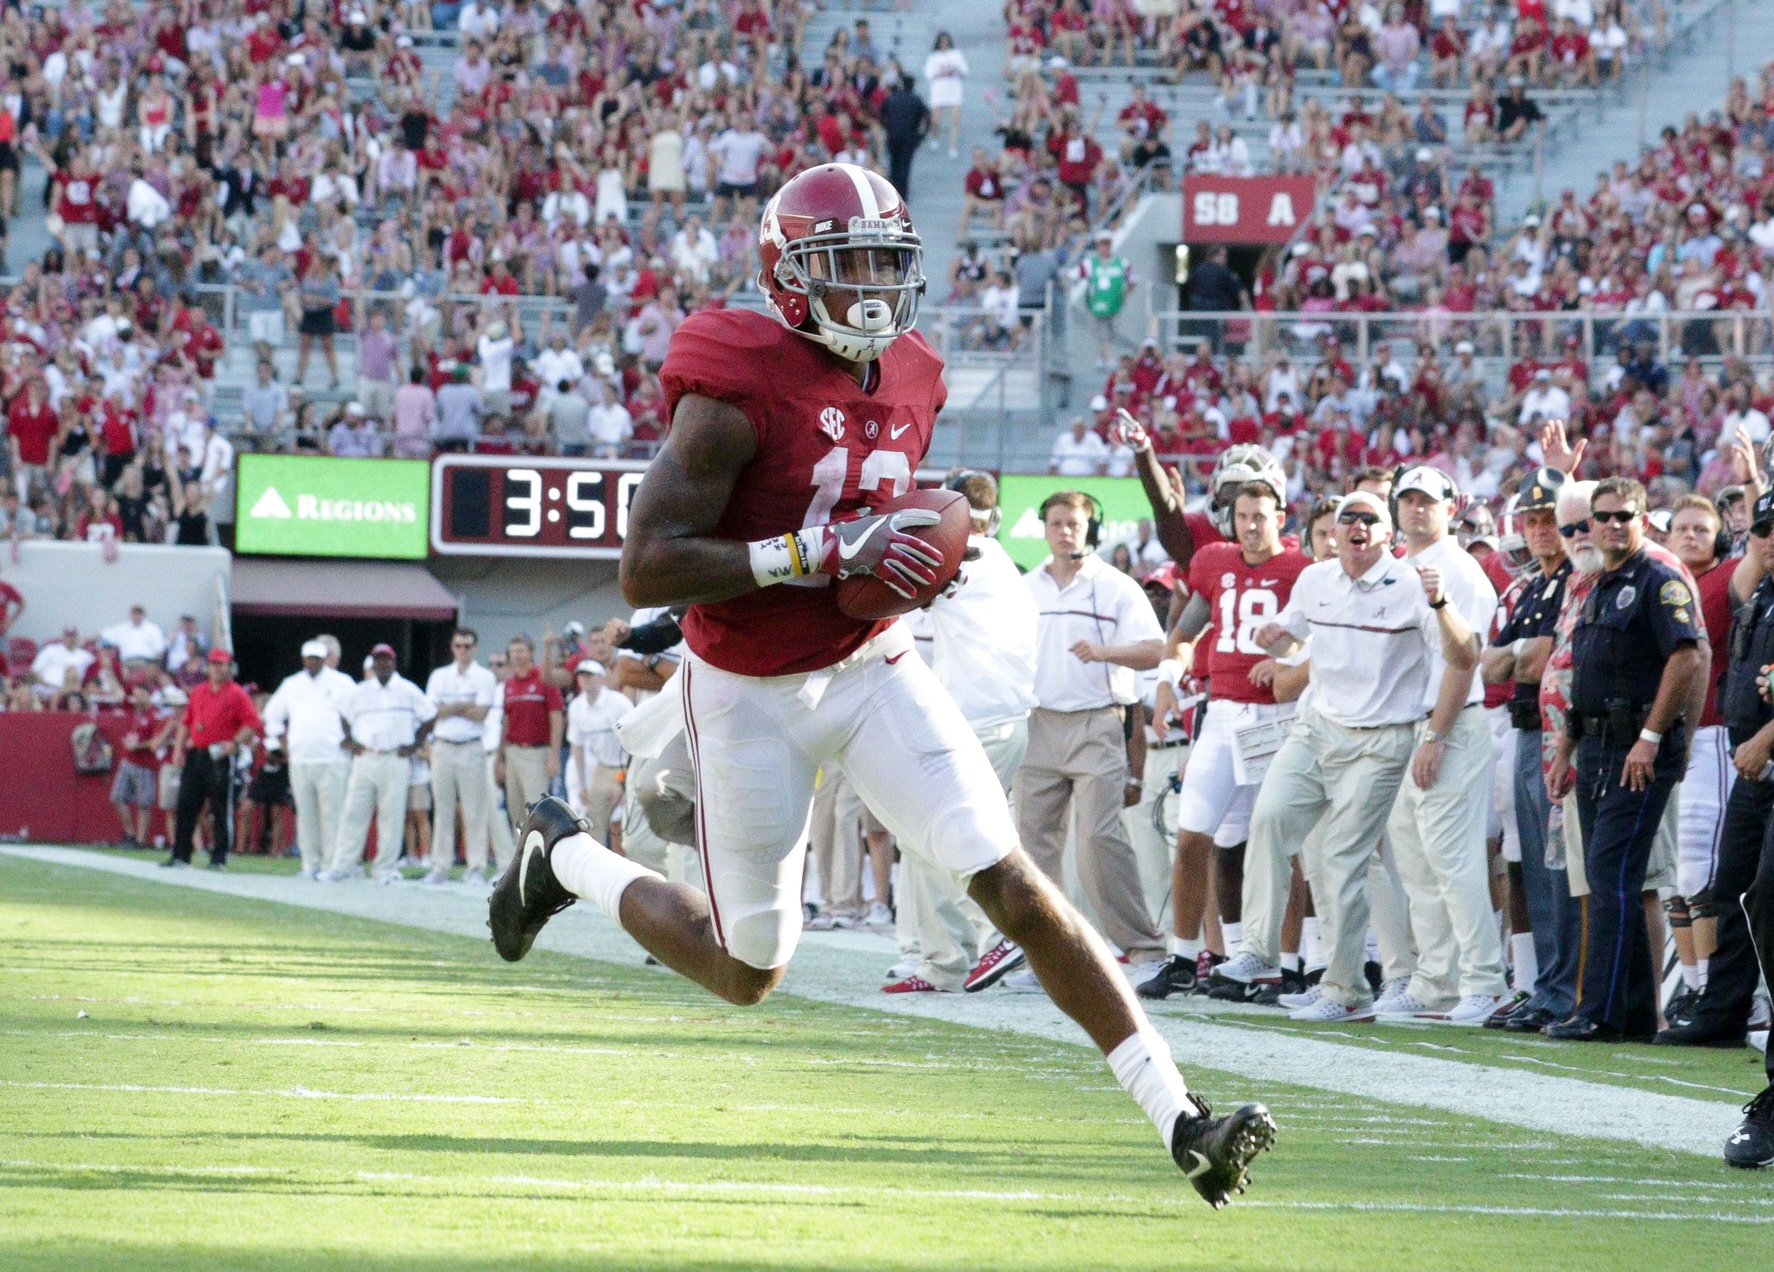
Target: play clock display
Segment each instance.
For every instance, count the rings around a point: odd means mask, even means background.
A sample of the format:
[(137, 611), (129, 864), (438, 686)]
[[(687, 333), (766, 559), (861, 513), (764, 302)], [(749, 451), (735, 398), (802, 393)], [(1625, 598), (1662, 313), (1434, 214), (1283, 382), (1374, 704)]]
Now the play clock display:
[(618, 558), (626, 535), (629, 504), (647, 466), (641, 461), (515, 456), (443, 455), (433, 462), (430, 537), (433, 552), (450, 555)]

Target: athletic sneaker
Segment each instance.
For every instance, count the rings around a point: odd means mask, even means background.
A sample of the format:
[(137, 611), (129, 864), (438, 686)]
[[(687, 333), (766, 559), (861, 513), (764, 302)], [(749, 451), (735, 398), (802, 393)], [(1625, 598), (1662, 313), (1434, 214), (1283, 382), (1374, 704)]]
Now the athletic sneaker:
[(1206, 1102), (1191, 1095), (1198, 1111), (1193, 1117), (1185, 1113), (1176, 1122), (1171, 1141), (1172, 1157), (1198, 1192), (1215, 1210), (1223, 1207), (1249, 1184), (1248, 1166), (1255, 1157), (1272, 1146), (1277, 1128), (1273, 1118), (1261, 1103), (1242, 1106), (1226, 1117), (1216, 1119)]
[(376, 873), (373, 877), (373, 882), (378, 885), (386, 886), (405, 882), (405, 875), (397, 868), (384, 872)]
[(496, 950), (508, 963), (522, 959), (548, 919), (575, 903), (576, 898), (559, 883), (549, 863), (552, 852), (558, 841), (579, 833), (591, 834), (591, 825), (563, 800), (548, 795), (531, 807), (519, 837), (519, 850), (489, 897), (488, 924)]
[(1173, 993), (1184, 994), (1192, 992), (1198, 985), (1196, 957), (1172, 954), (1147, 978), (1139, 983), (1135, 989), (1139, 996), (1160, 1001)]
[(1700, 996), (1698, 992), (1685, 985), (1670, 999), (1664, 1009), (1664, 1016), (1669, 1025), (1673, 1026), (1690, 1014), (1698, 1002)]
[(1723, 1155), (1727, 1164), (1746, 1169), (1774, 1167), (1774, 1083), (1744, 1106), (1745, 1120), (1726, 1142)]
[(1532, 996), (1526, 991), (1517, 990), (1500, 1000), (1498, 1006), (1483, 1023), (1484, 1028), (1496, 1030), (1507, 1029), (1508, 1022), (1516, 1013), (1525, 1009)]
[(1281, 969), (1266, 964), (1253, 954), (1241, 953), (1221, 963), (1214, 968), (1211, 974), (1213, 980), (1244, 984), (1280, 982), (1282, 978)]
[(967, 975), (963, 987), (966, 993), (974, 993), (988, 988), (1010, 973), (1023, 966), (1026, 956), (1021, 948), (1007, 939), (1001, 939), (997, 944), (985, 953)]
[(1506, 1000), (1498, 996), (1483, 994), (1467, 995), (1453, 1008), (1440, 1015), (1440, 1023), (1456, 1026), (1475, 1027), (1483, 1026)]
[(1443, 1014), (1434, 1010), (1402, 988), (1399, 993), (1386, 1000), (1383, 1004), (1376, 1004), (1375, 1019), (1382, 1023), (1395, 1023), (1426, 1020), (1436, 1018)]
[(1401, 977), (1390, 981), (1384, 982), (1377, 993), (1373, 1004), (1376, 1014), (1389, 1008), (1390, 1002), (1404, 994), (1408, 987), (1409, 979)]
[(882, 987), (882, 992), (890, 994), (925, 993), (941, 992), (935, 986), (920, 976), (913, 975)]
[(487, 874), (484, 867), (465, 870), (460, 880), (463, 884), (476, 887), (486, 887), (489, 882)]
[(909, 958), (900, 960), (890, 967), (884, 974), (884, 980), (895, 981), (904, 979), (915, 974), (920, 964), (920, 960)]
[(320, 873), (317, 868), (305, 868), (299, 871), (298, 878), (307, 881), (316, 881)]
[(1365, 1012), (1347, 1007), (1326, 996), (1320, 995), (1315, 1002), (1290, 1011), (1289, 1016), (1291, 1020), (1314, 1023), (1340, 1023), (1367, 1016)]
[(1002, 978), (1003, 985), (1007, 990), (1044, 992), (1039, 980), (1031, 969), (1024, 968)]
[(118, 846), (124, 850), (135, 850), (142, 846), (133, 835), (125, 835)]
[(894, 917), (890, 907), (880, 902), (872, 904), (862, 920), (862, 926), (870, 930), (885, 931), (894, 928)]
[(836, 912), (821, 912), (805, 923), (804, 928), (814, 931), (851, 930), (859, 926), (859, 920), (853, 915)]
[(1314, 985), (1300, 992), (1280, 994), (1277, 998), (1276, 1005), (1291, 1012), (1311, 1007), (1324, 998), (1322, 985)]
[(170, 858), (160, 863), (161, 868), (176, 869), (188, 869), (192, 868), (191, 863), (177, 858)]
[(1249, 997), (1249, 1001), (1256, 1005), (1272, 1007), (1279, 1007), (1281, 997), (1285, 994), (1303, 993), (1309, 987), (1302, 972), (1283, 967), (1279, 982), (1268, 983), (1255, 990)]
[(449, 881), (449, 873), (447, 869), (431, 869), (418, 881), (424, 885), (438, 885)]

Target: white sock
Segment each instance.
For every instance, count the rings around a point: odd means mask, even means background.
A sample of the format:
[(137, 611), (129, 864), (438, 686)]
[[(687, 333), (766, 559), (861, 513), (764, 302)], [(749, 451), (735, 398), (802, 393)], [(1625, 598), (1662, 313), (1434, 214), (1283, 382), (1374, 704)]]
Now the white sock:
[(1224, 946), (1227, 957), (1235, 957), (1240, 951), (1243, 936), (1242, 922), (1228, 922), (1222, 921), (1221, 927)]
[(1515, 970), (1514, 987), (1517, 992), (1534, 993), (1537, 983), (1537, 953), (1531, 932), (1511, 935), (1510, 942)]
[(1169, 952), (1173, 955), (1187, 959), (1196, 959), (1203, 950), (1203, 942), (1199, 936), (1192, 938), (1185, 938), (1173, 936), (1169, 939)]
[(1701, 986), (1701, 979), (1698, 965), (1682, 962), (1678, 964), (1684, 985), (1690, 992), (1697, 992)]
[(613, 920), (620, 924), (619, 907), (622, 894), (631, 883), (640, 878), (664, 879), (657, 872), (609, 850), (586, 833), (581, 832), (558, 841), (550, 854), (550, 865), (561, 884), (574, 895), (594, 903)]
[(1301, 955), (1296, 951), (1282, 951), (1280, 964), (1283, 970), (1292, 971), (1299, 971), (1301, 967)]
[(1698, 982), (1696, 989), (1705, 990), (1709, 977), (1709, 958), (1702, 958), (1696, 960), (1695, 969)]
[(1168, 1043), (1147, 1023), (1117, 1046), (1106, 1058), (1119, 1083), (1142, 1108), (1158, 1130), (1165, 1147), (1169, 1147), (1177, 1118), (1185, 1112), (1193, 1112), (1194, 1106), (1182, 1076), (1175, 1066)]
[(1308, 972), (1325, 967), (1327, 963), (1319, 918), (1309, 916), (1302, 919), (1302, 952), (1304, 969)]

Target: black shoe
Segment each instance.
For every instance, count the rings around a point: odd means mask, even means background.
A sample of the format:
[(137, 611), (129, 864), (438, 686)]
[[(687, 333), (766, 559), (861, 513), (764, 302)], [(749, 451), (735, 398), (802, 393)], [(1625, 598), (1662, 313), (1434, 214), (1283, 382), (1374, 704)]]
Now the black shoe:
[(561, 799), (546, 796), (531, 807), (519, 837), (519, 848), (489, 897), (489, 925), (496, 950), (502, 958), (513, 963), (522, 959), (547, 921), (577, 900), (556, 879), (549, 861), (554, 847), (560, 840), (581, 832), (591, 834), (590, 824)]
[(212, 871), (222, 872), (227, 870), (227, 864), (226, 860), (212, 860), (208, 864), (207, 868)]
[(173, 856), (160, 863), (160, 868), (175, 869), (187, 869), (191, 868), (191, 863)]
[(1626, 1033), (1582, 1016), (1574, 1016), (1569, 1019), (1546, 1026), (1543, 1032), (1546, 1037), (1557, 1040), (1610, 1043), (1629, 1042), (1649, 1042), (1655, 1037), (1653, 1033)]
[(1276, 1007), (1280, 1005), (1278, 999), (1282, 994), (1303, 993), (1309, 987), (1306, 978), (1300, 971), (1283, 968), (1280, 982), (1267, 983), (1253, 993), (1248, 1000), (1255, 1005)]
[(1531, 997), (1527, 994), (1518, 991), (1497, 1008), (1484, 1022), (1483, 1028), (1501, 1030), (1507, 1028), (1509, 1020), (1518, 1013), (1526, 1009)]
[(1256, 1003), (1265, 991), (1269, 992), (1272, 1005), (1275, 996), (1282, 992), (1280, 979), (1271, 979), (1249, 982), (1241, 982), (1218, 978), (1210, 978), (1205, 987), (1206, 996), (1216, 1000), (1238, 1003)]
[(1173, 1158), (1199, 1193), (1215, 1210), (1223, 1207), (1249, 1184), (1248, 1167), (1257, 1154), (1271, 1148), (1277, 1127), (1269, 1111), (1261, 1103), (1242, 1106), (1226, 1117), (1214, 1118), (1208, 1104), (1193, 1096), (1199, 1113), (1180, 1116), (1173, 1131), (1171, 1146)]
[(1690, 1015), (1698, 1005), (1700, 996), (1698, 992), (1684, 986), (1671, 999), (1664, 1009), (1664, 1017), (1672, 1027)]
[(1383, 969), (1380, 963), (1376, 961), (1369, 961), (1364, 964), (1364, 975), (1370, 986), (1371, 991), (1378, 995), (1384, 984)]
[(1192, 992), (1197, 986), (1197, 961), (1195, 957), (1171, 954), (1157, 971), (1136, 987), (1136, 993), (1143, 998), (1163, 1000), (1173, 993), (1186, 994)]
[(1774, 1167), (1774, 1083), (1744, 1107), (1745, 1120), (1727, 1141), (1724, 1150), (1724, 1160), (1728, 1165), (1748, 1169)]
[(1502, 1027), (1509, 1032), (1534, 1033), (1542, 1033), (1548, 1026), (1560, 1023), (1561, 1016), (1543, 1007), (1525, 1007), (1511, 1014)]
[(125, 835), (118, 846), (124, 850), (136, 850), (143, 846), (131, 835)]
[(1721, 1048), (1732, 1048), (1746, 1046), (1747, 1028), (1744, 1022), (1729, 1023), (1714, 1015), (1691, 1014), (1681, 1019), (1671, 1018), (1672, 1024), (1656, 1035), (1655, 1044), (1665, 1046), (1691, 1046)]

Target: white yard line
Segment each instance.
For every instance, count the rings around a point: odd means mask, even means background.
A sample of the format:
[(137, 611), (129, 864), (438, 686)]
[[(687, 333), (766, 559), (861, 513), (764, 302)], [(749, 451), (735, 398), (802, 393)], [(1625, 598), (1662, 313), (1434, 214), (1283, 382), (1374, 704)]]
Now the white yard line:
[(8, 1080), (0, 1079), (0, 1088), (121, 1093), (141, 1093), (259, 1098), (266, 1097), (329, 1101), (402, 1102), (502, 1105), (531, 1102), (519, 1098), (455, 1094), (405, 1093), (345, 1093), (318, 1091), (299, 1087), (279, 1090), (265, 1089), (231, 1089), (133, 1084), (95, 1084)]
[[(1714, 1157), (1740, 1117), (1735, 1104), (1447, 1059), (1348, 1045), (1286, 1031), (1241, 1026), (1231, 1014), (1213, 1020), (1158, 1012), (1152, 1023), (1170, 1042), (1184, 1073), (1205, 1068), (1235, 1073), (1253, 1083), (1280, 1082), (1547, 1132), (1582, 1135)], [(1083, 1033), (1040, 993), (881, 995), (881, 972), (897, 953), (890, 938), (854, 933), (808, 933), (784, 983), (785, 992), (828, 1003), (1087, 1046)], [(284, 876), (161, 869), (153, 862), (65, 848), (4, 846), (0, 852), (37, 861), (83, 867), (150, 881), (485, 939), (485, 894), (459, 885), (382, 887), (365, 884), (319, 885)], [(539, 948), (632, 966), (638, 961), (638, 946), (592, 906), (582, 904), (556, 918), (538, 941)], [(1216, 1084), (1211, 1078), (1201, 1084), (1211, 1098)], [(1680, 1217), (1634, 1213), (1641, 1218)]]

